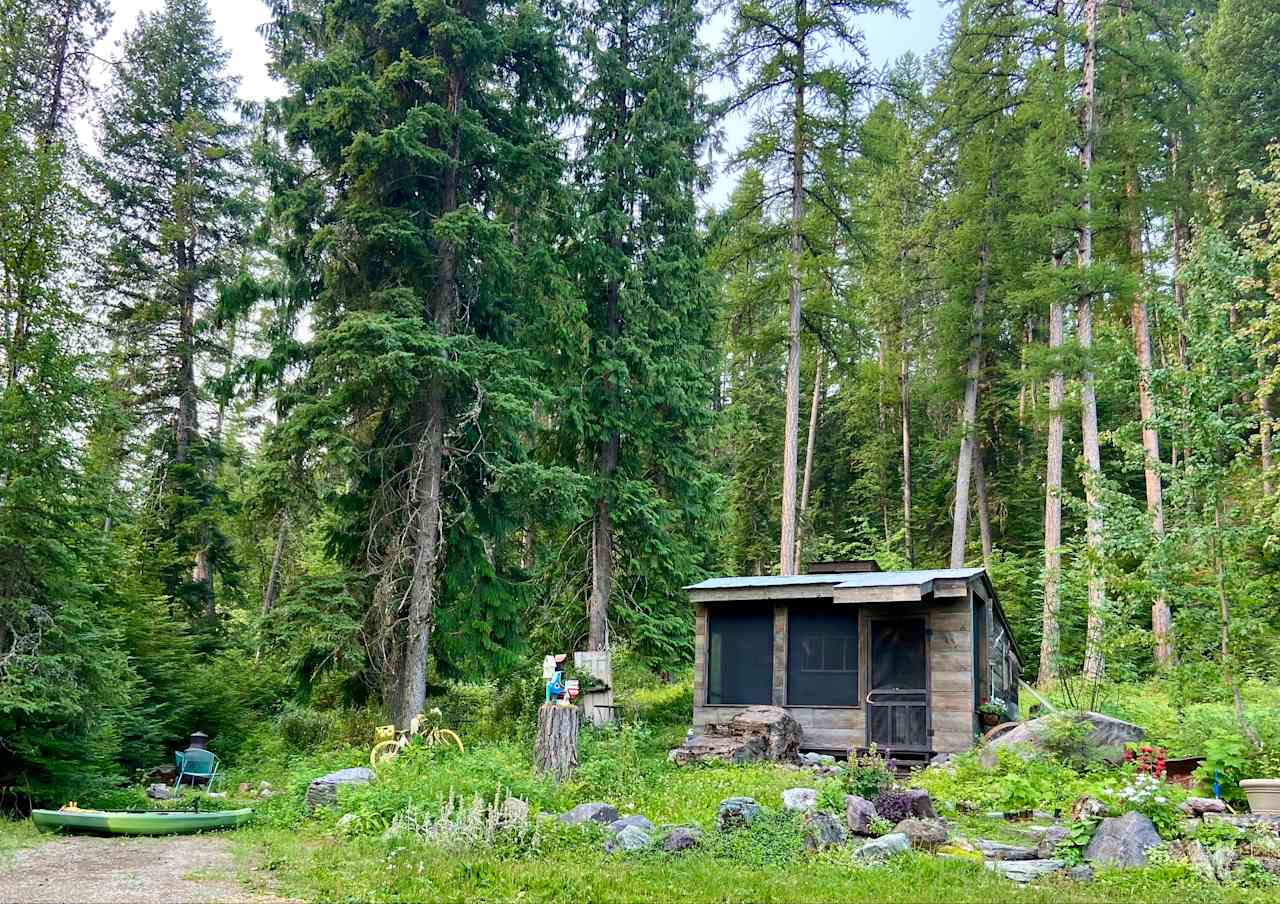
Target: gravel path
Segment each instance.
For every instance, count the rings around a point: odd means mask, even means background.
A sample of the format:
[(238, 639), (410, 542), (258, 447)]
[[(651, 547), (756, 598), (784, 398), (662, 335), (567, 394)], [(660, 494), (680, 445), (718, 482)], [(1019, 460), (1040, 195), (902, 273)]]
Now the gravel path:
[(250, 891), (238, 881), (235, 861), (228, 840), (206, 835), (155, 837), (119, 837), (65, 836), (17, 851), (0, 864), (0, 902), (93, 902), (97, 904), (203, 904), (207, 902), (244, 902), (248, 904), (274, 904), (282, 899)]

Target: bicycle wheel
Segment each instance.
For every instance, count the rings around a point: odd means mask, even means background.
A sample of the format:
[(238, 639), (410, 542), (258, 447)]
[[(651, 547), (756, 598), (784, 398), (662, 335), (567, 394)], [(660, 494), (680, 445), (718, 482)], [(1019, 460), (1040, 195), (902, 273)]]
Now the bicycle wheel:
[(459, 752), (465, 752), (463, 744), (460, 738), (454, 731), (444, 728), (438, 728), (429, 737), (429, 743), (434, 746), (445, 741), (451, 742), (458, 748)]
[(375, 768), (392, 760), (398, 755), (400, 748), (400, 743), (396, 740), (389, 740), (378, 743), (374, 746), (370, 755), (370, 764)]

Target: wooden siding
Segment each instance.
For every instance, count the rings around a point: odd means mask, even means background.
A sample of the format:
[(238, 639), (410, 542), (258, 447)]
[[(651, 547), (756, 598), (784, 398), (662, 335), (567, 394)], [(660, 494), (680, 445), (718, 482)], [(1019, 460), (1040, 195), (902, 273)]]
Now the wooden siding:
[(929, 608), (929, 625), (931, 632), (929, 649), (930, 697), (932, 748), (939, 752), (957, 752), (971, 747), (974, 742), (975, 722), (973, 684), (972, 610), (971, 599), (967, 596)]

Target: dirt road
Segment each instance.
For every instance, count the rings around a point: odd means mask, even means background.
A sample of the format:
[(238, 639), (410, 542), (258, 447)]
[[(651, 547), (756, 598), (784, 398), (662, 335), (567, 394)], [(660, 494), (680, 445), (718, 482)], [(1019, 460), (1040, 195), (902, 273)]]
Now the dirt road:
[(97, 904), (196, 904), (200, 902), (244, 902), (248, 904), (277, 904), (282, 900), (239, 882), (230, 843), (226, 839), (211, 835), (155, 837), (120, 837), (62, 836), (18, 851), (0, 862), (0, 902), (93, 902)]

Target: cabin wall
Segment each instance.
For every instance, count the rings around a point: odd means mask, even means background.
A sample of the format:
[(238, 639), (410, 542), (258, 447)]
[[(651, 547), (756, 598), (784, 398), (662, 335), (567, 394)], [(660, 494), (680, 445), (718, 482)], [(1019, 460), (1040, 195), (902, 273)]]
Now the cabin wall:
[[(976, 729), (973, 628), (974, 609), (970, 594), (946, 600), (938, 600), (918, 609), (898, 602), (884, 606), (858, 605), (860, 618), (859, 695), (863, 705), (855, 707), (787, 706), (787, 691), (788, 611), (786, 603), (774, 604), (772, 702), (790, 712), (804, 728), (804, 748), (843, 751), (866, 745), (865, 699), (870, 668), (868, 619), (876, 615), (908, 614), (906, 609), (925, 616), (928, 629), (927, 649), (930, 697), (931, 749), (940, 752), (958, 752), (974, 745)], [(746, 707), (739, 705), (707, 706), (706, 678), (708, 625), (706, 603), (695, 607), (694, 727), (725, 721)]]

